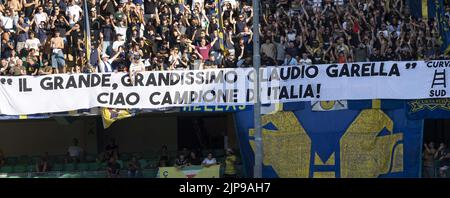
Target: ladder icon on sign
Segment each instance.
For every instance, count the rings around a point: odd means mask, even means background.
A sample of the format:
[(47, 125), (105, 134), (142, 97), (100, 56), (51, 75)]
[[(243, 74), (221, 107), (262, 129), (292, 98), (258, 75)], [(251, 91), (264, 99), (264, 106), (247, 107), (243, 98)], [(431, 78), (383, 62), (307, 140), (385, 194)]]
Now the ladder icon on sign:
[(438, 72), (436, 69), (435, 72), (431, 88), (434, 88), (434, 86), (441, 86), (443, 85), (445, 89), (446, 85), (446, 75), (445, 68), (442, 72)]

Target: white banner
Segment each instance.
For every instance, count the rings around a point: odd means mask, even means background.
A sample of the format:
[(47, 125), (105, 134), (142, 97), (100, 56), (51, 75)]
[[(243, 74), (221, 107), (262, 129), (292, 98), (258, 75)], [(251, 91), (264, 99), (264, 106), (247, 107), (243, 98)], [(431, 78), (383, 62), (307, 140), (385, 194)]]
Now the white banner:
[[(128, 73), (61, 74), (57, 75), (8, 77), (10, 76), (0, 76), (0, 114), (14, 115), (57, 112), (98, 107), (129, 108), (151, 108), (174, 107), (197, 105), (250, 105), (254, 103), (253, 88), (254, 70), (250, 68), (239, 68), (235, 69), (215, 69), (188, 71), (175, 71), (145, 72), (137, 74), (131, 84)], [(447, 97), (447, 81), (446, 68), (450, 66), (450, 61), (419, 61), (417, 62), (375, 62), (342, 64), (289, 66), (283, 67), (269, 67), (260, 69), (261, 83), (261, 101), (266, 104), (271, 103), (303, 101), (357, 100), (362, 99), (409, 99), (440, 98)]]

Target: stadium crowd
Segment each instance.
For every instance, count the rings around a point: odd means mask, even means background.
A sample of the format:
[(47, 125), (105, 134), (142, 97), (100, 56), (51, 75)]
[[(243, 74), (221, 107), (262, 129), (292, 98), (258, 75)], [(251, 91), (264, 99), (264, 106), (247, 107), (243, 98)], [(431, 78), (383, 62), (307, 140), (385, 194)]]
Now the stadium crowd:
[(445, 143), (440, 143), (436, 149), (434, 142), (424, 143), (423, 156), (423, 172), (422, 176), (426, 178), (445, 177), (450, 177), (450, 151)]
[[(261, 65), (282, 65), (336, 63), (367, 61), (402, 60), (416, 60), (446, 58), (440, 51), (441, 42), (437, 21), (433, 19), (412, 18), (406, 0), (261, 0), (261, 24), (258, 32), (252, 32), (252, 23), (253, 11), (250, 0), (87, 0), (90, 21), (91, 43), (90, 50), (84, 39), (85, 27), (84, 23), (83, 0), (2, 0), (0, 6), (1, 60), (0, 75), (44, 75), (54, 73), (107, 72), (122, 71), (134, 73), (146, 70), (172, 70), (247, 67), (252, 65), (253, 44), (252, 40), (253, 34), (261, 34)], [(89, 53), (89, 63), (86, 57)]]

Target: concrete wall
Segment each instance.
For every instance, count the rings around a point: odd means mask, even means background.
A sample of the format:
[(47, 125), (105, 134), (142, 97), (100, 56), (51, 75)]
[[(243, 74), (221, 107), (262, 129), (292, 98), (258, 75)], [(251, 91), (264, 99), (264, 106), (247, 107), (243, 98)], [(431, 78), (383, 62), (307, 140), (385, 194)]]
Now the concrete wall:
[[(96, 141), (95, 118), (82, 118), (84, 119), (79, 119), (69, 124), (62, 124), (54, 119), (38, 120), (27, 120), (5, 121), (0, 121), (0, 149), (2, 149), (7, 156), (28, 155), (41, 155), (45, 152), (49, 152), (50, 155), (65, 154), (68, 148), (72, 143), (72, 138), (78, 138), (79, 141), (79, 145), (89, 152), (96, 152)], [(90, 135), (85, 131), (90, 126), (94, 126)]]
[(120, 152), (138, 152), (159, 151), (162, 145), (167, 145), (169, 150), (177, 150), (177, 118), (174, 116), (164, 115), (164, 117), (160, 116), (144, 117), (137, 117), (130, 119), (119, 120), (104, 132), (103, 138), (104, 138), (102, 149), (109, 143), (109, 138), (114, 137), (119, 147)]

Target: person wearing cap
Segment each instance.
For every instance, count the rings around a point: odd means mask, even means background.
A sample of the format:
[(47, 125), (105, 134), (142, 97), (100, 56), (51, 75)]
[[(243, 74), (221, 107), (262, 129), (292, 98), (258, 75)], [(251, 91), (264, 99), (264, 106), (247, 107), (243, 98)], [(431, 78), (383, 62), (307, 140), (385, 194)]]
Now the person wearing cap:
[[(112, 72), (115, 70), (112, 68), (112, 64), (114, 60), (118, 57), (123, 50), (120, 46), (119, 51), (119, 52), (114, 55), (111, 59), (109, 55), (105, 53), (100, 57), (98, 58), (99, 62), (98, 64), (99, 68), (98, 71), (101, 73), (105, 73)], [(100, 56), (100, 50), (98, 53), (99, 55)]]
[(137, 73), (146, 71), (145, 70), (145, 67), (143, 62), (141, 61), (141, 57), (138, 53), (134, 53), (132, 56), (132, 60), (130, 65), (129, 68), (129, 75), (132, 82), (134, 82), (134, 79)]

